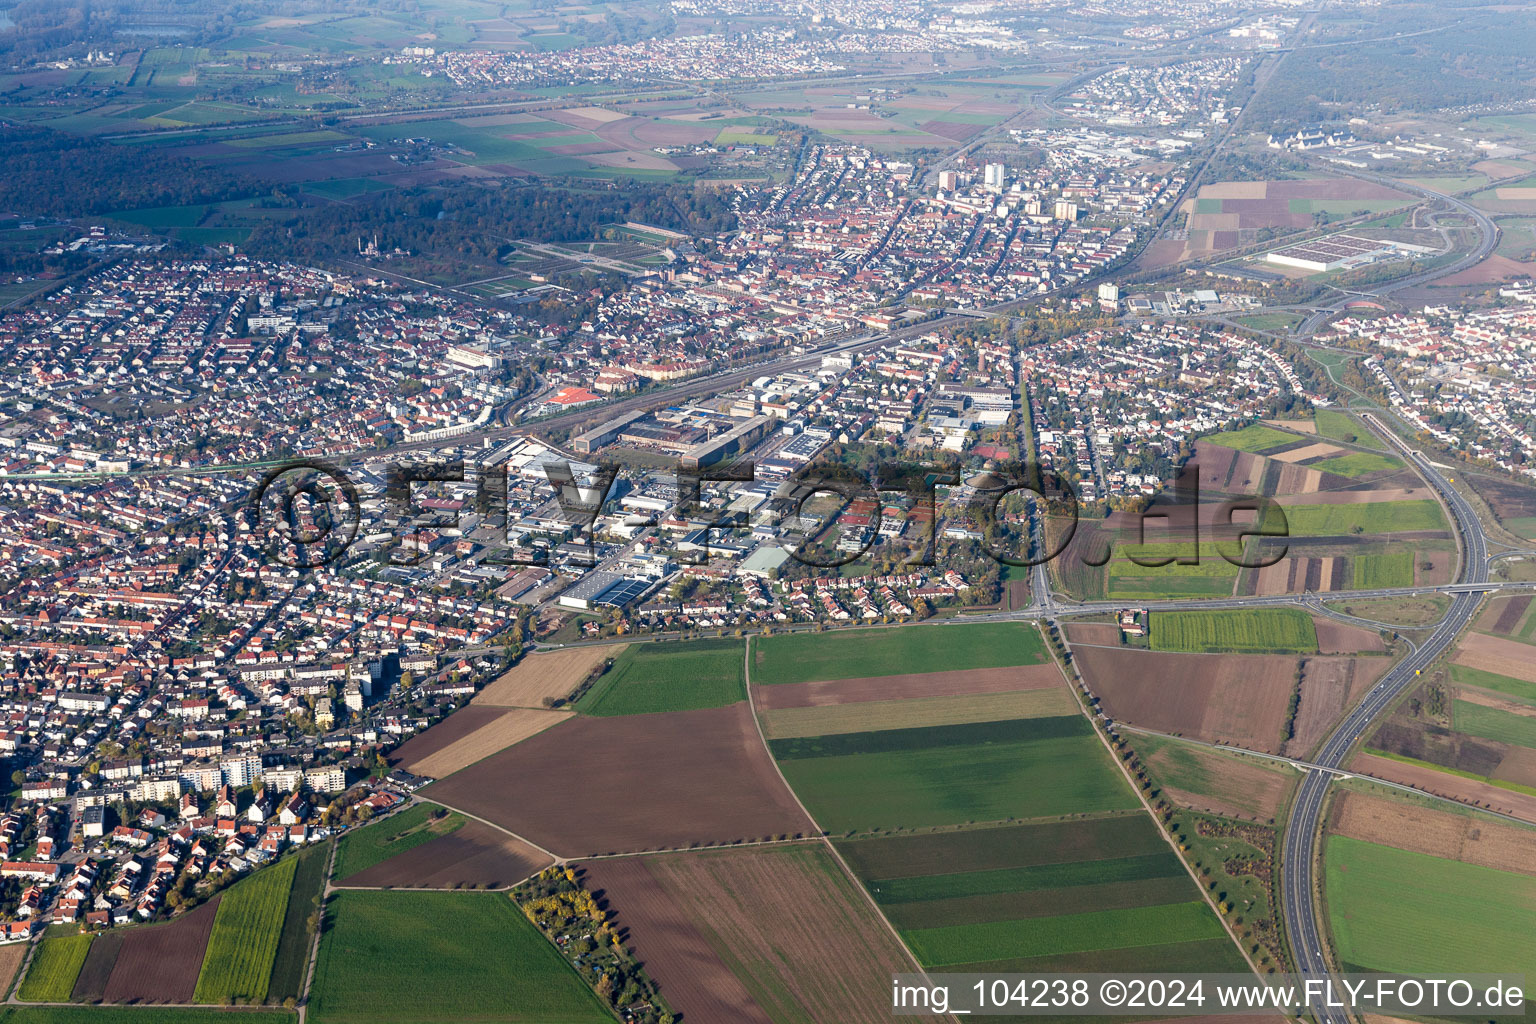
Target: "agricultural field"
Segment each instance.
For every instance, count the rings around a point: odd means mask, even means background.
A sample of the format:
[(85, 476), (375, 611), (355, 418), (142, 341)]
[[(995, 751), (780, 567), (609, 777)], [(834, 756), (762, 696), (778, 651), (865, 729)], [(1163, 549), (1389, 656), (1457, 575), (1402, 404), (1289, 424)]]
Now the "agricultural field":
[(1354, 560), (1352, 581), (1354, 588), (1362, 590), (1404, 588), (1413, 586), (1413, 551), (1397, 550), (1356, 556)]
[(571, 694), (589, 675), (610, 658), (617, 659), (625, 652), (627, 644), (569, 648), (546, 653), (527, 654), (503, 674), (475, 694), (470, 703), (476, 706), (543, 708), (549, 702), (562, 700)]
[(1401, 469), (1405, 465), (1397, 458), (1365, 452), (1355, 452), (1345, 455), (1327, 459), (1310, 464), (1320, 470), (1353, 479), (1367, 475)]
[(468, 820), (463, 825), (422, 844), (391, 855), (388, 859), (348, 876), (342, 885), (358, 888), (503, 888), (519, 883), (552, 863), (551, 858), (530, 845), (480, 821)]
[[(1536, 932), (1530, 928), (1530, 908), (1536, 900), (1536, 877), (1335, 835), (1326, 839), (1325, 874), (1329, 923), (1343, 971), (1378, 971), (1425, 976), (1467, 972), (1519, 973), (1536, 976)], [(1422, 942), (1423, 936), (1434, 936), (1434, 942)], [(1502, 1019), (1523, 1020), (1523, 1014)]]
[(1153, 780), (1170, 800), (1189, 809), (1260, 822), (1272, 822), (1299, 776), (1295, 771), (1275, 763), (1162, 736), (1139, 734), (1133, 737), (1135, 749)]
[(1251, 424), (1238, 430), (1212, 435), (1202, 439), (1210, 443), (1244, 452), (1260, 454), (1295, 442), (1299, 439), (1295, 435), (1258, 424)]
[(1385, 186), (1346, 178), (1315, 177), (1279, 180), (1214, 182), (1203, 185), (1194, 199), (1186, 201), (1183, 208), (1188, 215), (1188, 237), (1181, 251), (1174, 254), (1176, 259), (1195, 258), (1259, 241), (1263, 230), (1281, 233), (1312, 229), (1317, 214), (1327, 214), (1334, 220), (1390, 210), (1416, 202), (1413, 197)]
[(420, 802), (367, 826), (351, 830), (340, 839), (333, 875), (338, 883), (377, 864), (419, 846), (427, 844), (462, 827), (468, 820), (462, 815), (449, 812), (435, 804)]
[(268, 998), (272, 1001), (280, 1001), (290, 997), (296, 998), (301, 994), (310, 952), (311, 936), (307, 926), (310, 915), (319, 909), (325, 881), (325, 871), (331, 848), (329, 844), (314, 844), (298, 853), (268, 987)]
[(91, 934), (48, 937), (41, 941), (17, 993), (17, 998), (29, 1002), (66, 1002), (70, 1000), (78, 976), (85, 962), (94, 938)]
[(1439, 504), (1431, 500), (1374, 502), (1361, 504), (1287, 504), (1286, 511), (1292, 537), (1334, 536), (1355, 533), (1379, 534), (1412, 531), (1443, 531), (1447, 527)]
[(613, 1018), (592, 992), (506, 895), (498, 894), (341, 891), (329, 901), (308, 1014), (318, 1024), (370, 1024), (383, 1018), (399, 1024), (458, 1024), (462, 1022), (526, 1022), (530, 1024), (608, 1024)]
[(835, 832), (925, 827), (1117, 809), (1135, 805), (1134, 799), (1109, 761), (1093, 755), (1099, 744), (1087, 720), (1076, 714), (1068, 716), (888, 730), (771, 741), (771, 745), (784, 775), (821, 827)]
[(167, 923), (126, 929), (104, 991), (104, 1000), (113, 1003), (138, 1002), (191, 1003), (222, 894)]
[[(1259, 751), (1300, 755), (1334, 717), (1378, 680), (1392, 664), (1388, 657), (1254, 654), (1185, 654), (1085, 645), (1073, 647), (1074, 660), (1090, 691), (1101, 701), (1101, 709), (1113, 719), (1149, 730), (1211, 742), (1228, 743)], [(1293, 712), (1292, 702), (1299, 690), (1301, 703)], [(1288, 721), (1295, 731), (1288, 737)]]
[(990, 623), (959, 626), (923, 626), (797, 634), (757, 638), (752, 641), (752, 683), (762, 686), (830, 680), (1035, 665), (1047, 660), (1043, 643), (1034, 625)]
[(1317, 434), (1323, 437), (1363, 447), (1382, 451), (1386, 450), (1385, 444), (1363, 425), (1346, 413), (1331, 409), (1319, 408), (1314, 412), (1314, 421)]
[(1200, 611), (1157, 612), (1151, 616), (1150, 629), (1151, 648), (1156, 651), (1198, 653), (1218, 652), (1259, 653), (1315, 652), (1318, 648), (1317, 635), (1310, 616), (1298, 608), (1238, 609), (1206, 612)]
[(1174, 964), (1200, 964), (1204, 970), (1243, 970), (1241, 956), (1148, 816), (1139, 812), (1104, 817), (841, 841), (837, 847), (926, 968), (960, 971), (1011, 971), (1179, 969)]
[[(230, 1012), (223, 1009), (152, 1006), (140, 1007), (116, 1006), (0, 1006), (0, 1024), (229, 1024)], [(241, 1010), (239, 1020), (259, 1024), (289, 1024), (297, 1020), (296, 1012), (280, 1009)]]
[(1064, 687), (988, 694), (931, 697), (773, 709), (761, 712), (760, 716), (767, 738), (780, 739), (923, 726), (954, 725), (988, 721), (1069, 715), (1077, 712), (1076, 704)]
[(692, 711), (609, 717), (579, 716), (427, 787), (420, 794), (490, 821), (551, 851), (566, 857), (711, 844), (806, 832), (810, 827), (767, 755), (746, 702)]
[(277, 864), (256, 872), (223, 893), (193, 998), (199, 1003), (263, 1002), (266, 998), (298, 861), (298, 857), (289, 856)]
[(599, 678), (575, 706), (584, 714), (612, 716), (695, 710), (728, 705), (746, 699), (744, 672), (745, 641), (696, 640), (680, 644), (633, 644), (617, 658), (609, 671)]
[(875, 1024), (890, 1017), (884, 977), (913, 968), (905, 952), (878, 919), (863, 892), (821, 844), (792, 844), (754, 849), (708, 851), (590, 862), (584, 868), (584, 885), (602, 891), (663, 998), (686, 1019), (771, 1024), (833, 1020), (850, 1024)]

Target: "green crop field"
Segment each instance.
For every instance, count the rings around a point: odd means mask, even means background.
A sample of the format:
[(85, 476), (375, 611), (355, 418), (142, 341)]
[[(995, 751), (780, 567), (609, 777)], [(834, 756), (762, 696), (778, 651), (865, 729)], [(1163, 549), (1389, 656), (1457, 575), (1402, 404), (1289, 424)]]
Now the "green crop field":
[(1392, 551), (1355, 556), (1352, 560), (1353, 568), (1353, 588), (1358, 589), (1379, 589), (1412, 587), (1413, 583), (1413, 553), (1410, 549)]
[(1176, 855), (1165, 847), (1163, 851), (1135, 856), (1049, 864), (1025, 867), (968, 871), (944, 875), (929, 875), (880, 881), (877, 899), (883, 904), (938, 900), (1084, 886), (1178, 876), (1183, 869)]
[[(193, 1007), (73, 1006), (0, 1006), (0, 1024), (231, 1024), (231, 1012), (221, 1009)], [(298, 1019), (295, 1012), (276, 1008), (263, 1010), (242, 1010), (237, 1015), (239, 1021), (251, 1024), (290, 1024)]]
[(1242, 961), (1207, 905), (1196, 901), (1198, 891), (1150, 817), (1139, 810), (1102, 817), (839, 840), (836, 848), (927, 967), (968, 964), (970, 970), (1093, 970), (1105, 963), (1124, 970), (1164, 970), (1179, 962), (1206, 970), (1242, 970)]
[(1516, 746), (1536, 748), (1536, 717), (1530, 717), (1457, 699), (1453, 704), (1454, 727), (1458, 732)]
[(1318, 435), (1328, 439), (1341, 441), (1379, 450), (1385, 450), (1384, 444), (1372, 433), (1346, 413), (1328, 409), (1318, 409), (1313, 416)]
[(389, 858), (456, 830), (468, 819), (452, 811), (445, 817), (431, 821), (431, 813), (442, 809), (431, 803), (419, 803), (409, 808), (363, 828), (350, 831), (341, 838), (337, 852), (334, 875), (337, 881), (341, 881)]
[(744, 672), (745, 642), (703, 640), (680, 643), (631, 645), (577, 703), (577, 709), (591, 715), (612, 716), (701, 709), (724, 706), (746, 699)]
[(1032, 919), (1027, 928), (1012, 920), (912, 930), (902, 934), (923, 965), (933, 967), (1114, 948), (1118, 949), (1221, 938), (1226, 933), (1206, 903), (1191, 900), (1183, 903), (1112, 909)]
[(1360, 532), (1372, 534), (1406, 531), (1445, 530), (1446, 526), (1438, 502), (1426, 499), (1346, 505), (1289, 505), (1284, 508), (1292, 537), (1349, 535), (1359, 526)]
[(1311, 618), (1297, 608), (1239, 609), (1209, 611), (1157, 612), (1151, 616), (1150, 638), (1152, 650), (1174, 652), (1287, 652), (1310, 653), (1317, 651), (1316, 633)]
[(819, 633), (802, 633), (753, 639), (751, 681), (761, 685), (1040, 664), (1047, 660), (1044, 644), (1035, 626), (1011, 623), (990, 623), (960, 626), (918, 626)]
[(368, 1024), (385, 1019), (395, 1024), (470, 1024), (496, 1022), (540, 1024), (611, 1024), (613, 1016), (510, 899), (504, 894), (342, 891), (332, 899), (314, 978), (308, 1017), (318, 1024)]
[(1403, 463), (1398, 459), (1383, 455), (1361, 452), (1356, 452), (1328, 459), (1311, 464), (1310, 468), (1351, 478), (1358, 477), (1374, 473), (1403, 468)]
[(1036, 740), (1085, 735), (1091, 732), (1091, 727), (1079, 714), (917, 727), (770, 740), (770, 751), (780, 761), (806, 758), (829, 757), (949, 747), (981, 747), (992, 743)]
[[(994, 739), (972, 745), (951, 745), (793, 758), (780, 762), (781, 770), (822, 826), (834, 831), (865, 830), (895, 826), (918, 827), (1118, 809), (1134, 806), (1136, 801), (1118, 773), (1104, 757), (1087, 721), (1081, 719), (1080, 734), (1031, 739)], [(821, 739), (858, 742), (860, 738), (887, 734), (853, 734)], [(1025, 722), (1031, 727), (1053, 719), (1032, 719)]]
[(1291, 444), (1303, 440), (1296, 435), (1271, 428), (1255, 422), (1239, 430), (1208, 436), (1202, 440), (1230, 448), (1252, 453), (1257, 453)]
[(736, 128), (728, 128), (721, 131), (715, 140), (715, 145), (748, 145), (771, 146), (777, 142), (777, 135), (771, 134), (756, 133)]
[(318, 907), (325, 880), (325, 868), (330, 849), (329, 844), (316, 844), (298, 854), (268, 989), (268, 998), (275, 1001), (291, 997), (297, 998), (301, 993), (310, 950), (310, 934), (306, 926), (309, 917)]
[(1523, 973), (1536, 978), (1536, 928), (1532, 928), (1532, 908), (1536, 906), (1536, 878), (1334, 835), (1327, 841), (1325, 882), (1330, 923), (1344, 971), (1378, 971), (1434, 977), (1457, 972)]
[(194, 996), (196, 1002), (218, 1004), (236, 1000), (259, 1003), (266, 999), (298, 859), (290, 856), (231, 887), (221, 897)]
[(95, 935), (83, 934), (45, 938), (36, 951), (26, 975), (17, 992), (17, 998), (30, 1002), (68, 1002)]
[(1536, 684), (1531, 683), (1483, 670), (1452, 664), (1450, 668), (1451, 679), (1456, 683), (1504, 693), (1531, 702), (1536, 702)]

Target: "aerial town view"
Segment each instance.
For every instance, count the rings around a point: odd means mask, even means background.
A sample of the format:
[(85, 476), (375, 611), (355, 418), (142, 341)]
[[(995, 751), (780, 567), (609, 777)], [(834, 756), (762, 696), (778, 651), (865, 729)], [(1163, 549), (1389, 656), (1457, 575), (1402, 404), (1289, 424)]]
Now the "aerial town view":
[(1281, 1024), (1515, 1024), (1536, 960), (1536, 3), (1502, 0), (0, 0), (0, 1019), (0, 1024), (852, 1024), (990, 1016), (1125, 1024), (1206, 1016)]

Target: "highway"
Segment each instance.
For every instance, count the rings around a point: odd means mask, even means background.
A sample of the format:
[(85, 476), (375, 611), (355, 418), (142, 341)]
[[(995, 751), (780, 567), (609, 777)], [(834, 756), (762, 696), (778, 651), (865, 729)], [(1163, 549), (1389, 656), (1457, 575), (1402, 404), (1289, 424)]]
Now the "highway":
[[(1376, 718), (1415, 685), (1419, 671), (1431, 664), (1451, 645), (1473, 615), (1482, 597), (1474, 588), (1488, 583), (1488, 557), (1485, 537), (1473, 509), (1423, 454), (1407, 447), (1372, 414), (1362, 414), (1362, 419), (1407, 459), (1439, 495), (1450, 512), (1461, 541), (1460, 589), (1454, 591), (1449, 610), (1430, 636), (1413, 653), (1392, 669), (1322, 744), (1296, 794), (1282, 843), (1281, 868), (1282, 909), (1297, 968), (1303, 975), (1325, 977), (1330, 973), (1317, 908), (1316, 848), (1322, 824), (1328, 786), (1354, 746)], [(1335, 1007), (1313, 1006), (1319, 1024), (1348, 1024), (1351, 1014)]]

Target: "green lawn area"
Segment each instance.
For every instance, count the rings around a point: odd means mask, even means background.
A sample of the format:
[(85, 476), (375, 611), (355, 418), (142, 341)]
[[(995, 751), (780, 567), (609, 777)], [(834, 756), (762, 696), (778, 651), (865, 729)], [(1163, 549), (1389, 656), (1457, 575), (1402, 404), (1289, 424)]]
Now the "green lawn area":
[[(1536, 898), (1536, 878), (1333, 835), (1327, 842), (1325, 882), (1330, 923), (1344, 971), (1379, 971), (1433, 977), (1459, 972), (1522, 973), (1536, 978), (1536, 928), (1531, 928)], [(1524, 1020), (1522, 1014), (1510, 1014), (1504, 1020)]]
[(27, 1002), (68, 1002), (78, 976), (88, 954), (95, 935), (89, 934), (45, 937), (35, 952), (27, 973), (18, 990), (17, 997)]
[(1302, 439), (1296, 435), (1277, 430), (1255, 422), (1239, 430), (1212, 435), (1202, 439), (1211, 443), (1251, 453), (1258, 453), (1271, 449), (1294, 443)]
[(777, 135), (773, 134), (756, 133), (735, 128), (726, 128), (721, 131), (714, 141), (716, 145), (746, 145), (773, 146), (777, 140)]
[(1324, 460), (1311, 464), (1310, 468), (1352, 478), (1383, 471), (1401, 469), (1404, 464), (1399, 460), (1389, 456), (1361, 452), (1357, 452)]
[(1406, 531), (1444, 530), (1446, 526), (1438, 502), (1426, 499), (1347, 505), (1289, 505), (1284, 508), (1291, 536), (1333, 536), (1350, 534), (1356, 531), (1371, 534)]
[(1461, 665), (1452, 664), (1449, 668), (1452, 681), (1461, 684), (1504, 693), (1526, 701), (1536, 702), (1536, 684), (1531, 683), (1498, 674)]
[(1354, 556), (1352, 588), (1365, 590), (1410, 587), (1413, 583), (1413, 552), (1409, 550), (1396, 550), (1386, 552)]
[(1385, 450), (1385, 445), (1372, 433), (1346, 413), (1329, 409), (1321, 408), (1315, 411), (1314, 418), (1318, 435), (1325, 438), (1341, 441), (1379, 450)]
[(775, 684), (1039, 664), (1047, 659), (1042, 639), (1034, 626), (1014, 623), (989, 623), (958, 626), (912, 626), (882, 629), (829, 631), (825, 633), (801, 633), (753, 639), (751, 681), (758, 684)]
[(1152, 650), (1176, 652), (1242, 652), (1315, 653), (1317, 649), (1316, 631), (1310, 617), (1300, 609), (1290, 608), (1154, 612), (1149, 626)]
[(318, 1024), (370, 1024), (387, 1019), (392, 1024), (473, 1024), (495, 1022), (539, 1024), (612, 1024), (611, 1013), (505, 894), (343, 891), (333, 896), (316, 968), (308, 1016)]
[(442, 810), (438, 805), (423, 802), (362, 828), (349, 831), (339, 841), (334, 874), (336, 880), (341, 881), (389, 858), (456, 830), (468, 820), (454, 811), (434, 820), (431, 815)]
[(724, 706), (746, 699), (744, 672), (745, 640), (701, 640), (692, 642), (632, 644), (577, 703), (577, 709), (591, 715), (612, 716), (701, 709)]
[[(897, 826), (916, 827), (1031, 818), (1133, 807), (1136, 800), (1105, 755), (1086, 720), (1079, 719), (1078, 734), (1026, 739), (989, 738), (973, 743), (796, 757), (780, 761), (781, 770), (818, 822), (830, 831), (867, 830)], [(822, 742), (884, 736), (885, 732), (819, 738)], [(1051, 719), (1024, 720), (1032, 728)]]
[(1536, 748), (1536, 718), (1457, 699), (1453, 704), (1454, 726), (1458, 732), (1516, 746)]
[(197, 1003), (222, 1004), (235, 1000), (260, 1003), (266, 999), (298, 860), (298, 856), (289, 856), (276, 864), (259, 870), (230, 888), (221, 897), (194, 996)]

